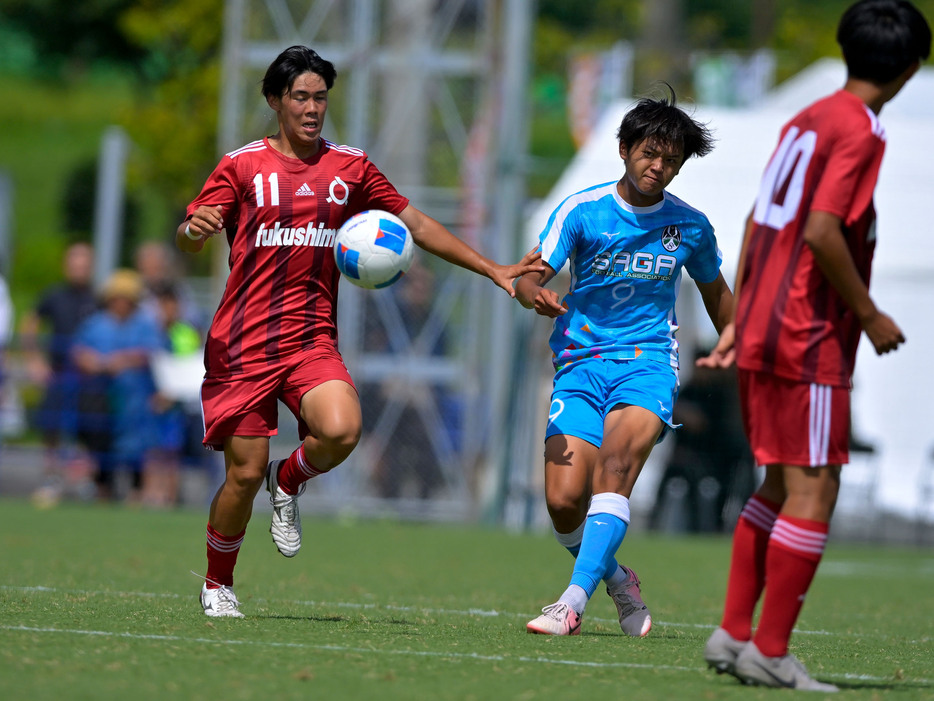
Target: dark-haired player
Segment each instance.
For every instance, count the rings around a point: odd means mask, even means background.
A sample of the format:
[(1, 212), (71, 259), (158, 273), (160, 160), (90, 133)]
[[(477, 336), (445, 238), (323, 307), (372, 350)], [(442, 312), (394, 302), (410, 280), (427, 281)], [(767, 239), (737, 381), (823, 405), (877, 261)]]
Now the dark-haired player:
[[(791, 633), (823, 554), (839, 486), (841, 466), (848, 462), (851, 380), (860, 333), (865, 331), (878, 355), (892, 351), (906, 340), (897, 324), (875, 306), (868, 289), (876, 233), (873, 194), (886, 141), (878, 113), (910, 79), (930, 52), (931, 31), (924, 17), (906, 0), (865, 0), (852, 5), (842, 16), (837, 33), (849, 74), (842, 89), (810, 105), (786, 124), (763, 177), (755, 206), (747, 222), (739, 267), (735, 324), (728, 324), (709, 364), (728, 364), (736, 352), (744, 426), (757, 463), (766, 467), (765, 481), (744, 507), (736, 527), (723, 619), (705, 646), (705, 659), (719, 671), (731, 673), (747, 683), (834, 692), (837, 687), (814, 680), (788, 649)], [(752, 633), (753, 612), (763, 597), (758, 628)]]
[[(614, 559), (630, 521), (629, 496), (652, 449), (669, 427), (679, 384), (675, 305), (684, 267), (699, 287), (711, 320), (719, 332), (731, 317), (733, 297), (720, 271), (721, 258), (713, 230), (706, 216), (665, 190), (689, 158), (708, 154), (713, 144), (709, 131), (676, 106), (673, 93), (670, 99), (642, 99), (624, 117), (618, 132), (619, 153), (625, 169), (620, 180), (597, 185), (569, 197), (554, 211), (540, 237), (544, 272), (525, 274), (516, 285), (516, 298), (526, 307), (555, 320), (550, 342), (556, 371), (545, 445), (545, 488), (547, 505), (558, 541), (577, 558), (567, 590), (526, 627), (530, 632), (557, 635), (578, 635), (585, 606), (602, 579), (616, 605), (622, 630), (630, 636), (646, 636), (653, 622), (641, 597), (639, 577)], [(563, 299), (545, 286), (567, 262), (570, 266), (570, 290)]]
[[(230, 250), (230, 274), (206, 341), (204, 379), (201, 392), (206, 446), (225, 451), (226, 478), (212, 501), (207, 529), (207, 571), (200, 601), (207, 616), (241, 616), (233, 587), (233, 571), (257, 493), (265, 481), (273, 507), (271, 534), (280, 552), (289, 558), (298, 552), (302, 539), (297, 501), (306, 481), (338, 466), (356, 446), (361, 432), (361, 411), (357, 392), (337, 349), (336, 309), (339, 277), (332, 251), (334, 233), (350, 216), (368, 209), (383, 209), (402, 218), (417, 245), (435, 255), (485, 276), (511, 294), (513, 278), (540, 267), (531, 254), (514, 266), (503, 266), (486, 259), (436, 221), (411, 205), (359, 149), (334, 144), (322, 138), (329, 93), (337, 76), (333, 65), (305, 46), (291, 46), (268, 66), (261, 91), (277, 118), (278, 132), (225, 154), (188, 210), (175, 235), (179, 249), (200, 252), (208, 238), (225, 231)], [(287, 459), (269, 462), (269, 437), (277, 432), (277, 400), (281, 400), (297, 418), (301, 444)]]

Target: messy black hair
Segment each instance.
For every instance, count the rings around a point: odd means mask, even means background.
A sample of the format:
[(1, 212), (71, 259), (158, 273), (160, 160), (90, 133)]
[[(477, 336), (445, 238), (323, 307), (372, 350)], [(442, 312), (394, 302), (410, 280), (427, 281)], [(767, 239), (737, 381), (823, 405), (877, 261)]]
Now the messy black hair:
[(681, 146), (685, 162), (692, 156), (703, 157), (712, 151), (714, 142), (713, 135), (707, 127), (694, 119), (676, 105), (676, 96), (673, 88), (665, 83), (669, 93), (668, 97), (652, 98), (646, 97), (639, 100), (635, 106), (626, 113), (617, 132), (617, 140), (629, 150), (646, 138), (652, 138), (664, 144)]

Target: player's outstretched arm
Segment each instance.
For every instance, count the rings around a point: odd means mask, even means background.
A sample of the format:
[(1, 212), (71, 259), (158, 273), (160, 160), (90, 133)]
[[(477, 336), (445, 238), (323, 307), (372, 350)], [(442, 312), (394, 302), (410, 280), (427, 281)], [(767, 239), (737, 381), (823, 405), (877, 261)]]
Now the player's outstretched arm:
[(868, 288), (859, 273), (847, 246), (840, 219), (830, 213), (814, 211), (809, 214), (805, 225), (804, 240), (811, 251), (822, 272), (847, 305), (854, 311), (878, 355), (895, 350), (906, 340), (900, 328), (890, 317), (880, 311), (870, 297)]
[(200, 206), (191, 217), (179, 225), (176, 232), (176, 246), (181, 250), (188, 252), (198, 252), (203, 248), (207, 239), (223, 231), (224, 227), (223, 210), (222, 206), (211, 207), (207, 206)]
[(411, 233), (414, 241), (420, 248), (449, 262), (487, 277), (512, 296), (516, 296), (512, 284), (513, 280), (529, 272), (542, 271), (543, 267), (540, 262), (540, 254), (534, 251), (527, 254), (516, 264), (504, 266), (489, 260), (453, 234), (440, 223), (409, 204), (398, 216), (404, 222)]

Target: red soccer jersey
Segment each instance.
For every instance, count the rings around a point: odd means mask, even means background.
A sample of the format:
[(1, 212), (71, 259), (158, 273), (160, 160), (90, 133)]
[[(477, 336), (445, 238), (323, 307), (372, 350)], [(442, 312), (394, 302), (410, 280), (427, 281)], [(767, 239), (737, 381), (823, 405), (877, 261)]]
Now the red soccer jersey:
[(815, 103), (794, 117), (782, 130), (780, 142), (763, 176), (753, 215), (754, 224), (745, 259), (736, 322), (737, 364), (744, 369), (772, 373), (794, 381), (849, 387), (861, 330), (858, 319), (824, 276), (802, 235), (810, 211), (828, 212), (841, 219), (848, 249), (863, 280), (868, 286), (875, 240), (875, 212), (872, 199), (885, 144), (884, 133), (875, 115), (858, 97), (842, 90)]
[(200, 205), (221, 206), (228, 238), (230, 274), (206, 341), (205, 360), (207, 377), (223, 377), (273, 362), (319, 343), (337, 344), (336, 311), (339, 277), (332, 250), (336, 231), (352, 215), (368, 209), (382, 209), (397, 215), (409, 204), (361, 150), (324, 141), (316, 155), (304, 160), (284, 156), (263, 138), (225, 155), (186, 212), (189, 218)]

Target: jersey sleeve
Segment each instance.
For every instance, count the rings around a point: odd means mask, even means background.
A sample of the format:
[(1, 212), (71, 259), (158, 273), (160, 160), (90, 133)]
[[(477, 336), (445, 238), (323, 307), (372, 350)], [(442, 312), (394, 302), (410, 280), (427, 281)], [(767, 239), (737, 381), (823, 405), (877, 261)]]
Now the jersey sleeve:
[(810, 210), (826, 212), (835, 215), (848, 224), (852, 223), (867, 207), (871, 199), (881, 160), (881, 152), (884, 144), (868, 127), (859, 129), (845, 128), (838, 129), (834, 137), (833, 147), (829, 152), (828, 160), (814, 194)]
[(364, 157), (362, 164), (361, 188), (354, 192), (353, 197), (356, 201), (352, 211), (363, 211), (369, 209), (380, 209), (396, 215), (403, 211), (409, 203), (408, 199), (399, 193), (377, 166), (371, 162), (368, 158)]
[(191, 218), (199, 206), (223, 207), (222, 214), (224, 218), (225, 227), (231, 230), (235, 230), (238, 217), (240, 204), (239, 193), (240, 187), (238, 181), (235, 164), (233, 159), (225, 155), (208, 178), (198, 196), (188, 206), (186, 212), (186, 218)]
[(698, 244), (692, 256), (686, 261), (685, 266), (692, 279), (697, 282), (702, 283), (713, 282), (718, 276), (722, 263), (722, 253), (718, 246), (713, 227), (705, 217), (698, 224), (699, 229)]
[(541, 233), (539, 237), (541, 243), (542, 261), (550, 266), (555, 272), (559, 272), (567, 262), (576, 244), (580, 228), (579, 212), (570, 199), (566, 199), (550, 216), (545, 228)]

